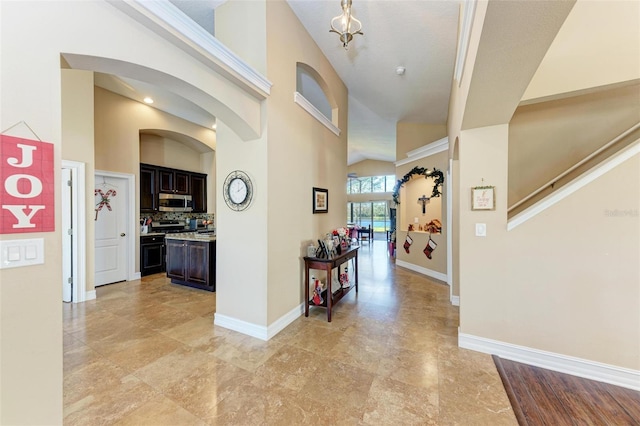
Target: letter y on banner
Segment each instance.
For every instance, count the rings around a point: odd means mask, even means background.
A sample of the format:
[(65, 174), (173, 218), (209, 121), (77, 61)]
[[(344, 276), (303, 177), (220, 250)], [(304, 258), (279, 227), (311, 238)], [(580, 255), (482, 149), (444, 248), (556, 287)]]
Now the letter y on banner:
[(55, 230), (53, 144), (34, 140), (24, 139), (0, 134), (0, 234), (39, 232), (50, 232)]

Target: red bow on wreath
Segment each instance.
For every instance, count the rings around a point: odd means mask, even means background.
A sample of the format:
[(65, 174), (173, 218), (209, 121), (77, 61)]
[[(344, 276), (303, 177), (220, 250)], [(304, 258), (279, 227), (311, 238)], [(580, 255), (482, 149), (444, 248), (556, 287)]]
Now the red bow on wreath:
[(100, 195), (101, 200), (96, 206), (95, 212), (96, 212), (95, 220), (97, 220), (98, 212), (102, 210), (103, 207), (106, 207), (109, 211), (113, 211), (110, 205), (110, 201), (109, 196), (117, 196), (116, 190), (110, 189), (104, 194), (101, 189), (94, 189), (94, 195)]

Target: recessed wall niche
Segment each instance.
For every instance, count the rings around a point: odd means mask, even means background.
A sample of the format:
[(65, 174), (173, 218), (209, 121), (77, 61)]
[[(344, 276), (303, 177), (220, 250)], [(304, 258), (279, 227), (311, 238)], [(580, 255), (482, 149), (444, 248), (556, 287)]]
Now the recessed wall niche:
[[(413, 232), (425, 232), (425, 226), (431, 221), (436, 219), (442, 224), (442, 208), (443, 196), (437, 197), (431, 197), (432, 192), (435, 184), (433, 178), (426, 178), (420, 175), (414, 175), (400, 190), (400, 203), (398, 207), (399, 230), (408, 231), (409, 225), (413, 225)], [(422, 212), (422, 202), (418, 200), (424, 196), (431, 198), (425, 203), (425, 213)]]

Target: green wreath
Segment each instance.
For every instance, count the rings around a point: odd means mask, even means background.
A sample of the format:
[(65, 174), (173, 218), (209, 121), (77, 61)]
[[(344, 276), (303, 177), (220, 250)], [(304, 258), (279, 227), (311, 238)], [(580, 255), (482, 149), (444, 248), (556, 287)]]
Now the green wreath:
[(415, 167), (402, 178), (398, 180), (394, 187), (393, 194), (393, 200), (396, 205), (400, 204), (399, 197), (399, 192), (401, 187), (412, 178), (413, 175), (422, 175), (426, 178), (430, 178), (434, 179), (434, 185), (431, 196), (430, 198), (439, 197), (441, 196), (441, 189), (444, 182), (444, 176), (443, 172), (435, 168), (431, 170), (421, 167)]

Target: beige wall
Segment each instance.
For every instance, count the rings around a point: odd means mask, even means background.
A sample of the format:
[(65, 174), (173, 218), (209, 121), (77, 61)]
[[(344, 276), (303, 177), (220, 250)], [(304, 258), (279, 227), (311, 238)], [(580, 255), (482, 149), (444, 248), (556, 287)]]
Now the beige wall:
[(640, 14), (640, 2), (619, 0), (601, 1), (578, 0), (573, 8), (540, 65), (523, 96), (523, 100), (527, 100), (594, 88), (634, 80), (640, 78), (640, 63), (638, 57), (640, 50), (640, 29), (638, 21)]
[(140, 162), (199, 173), (212, 172), (213, 164), (203, 170), (201, 158), (201, 153), (182, 143), (171, 139), (155, 135), (144, 134), (140, 134)]
[[(255, 327), (265, 327), (267, 323), (267, 300), (268, 273), (271, 254), (267, 248), (269, 215), (267, 209), (269, 196), (268, 189), (269, 170), (267, 164), (267, 126), (270, 112), (264, 100), (261, 106), (265, 117), (261, 125), (261, 137), (243, 140), (224, 123), (217, 123), (217, 180), (222, 184), (229, 173), (235, 170), (242, 170), (252, 178), (254, 192), (251, 205), (242, 212), (231, 211), (226, 205), (220, 190), (217, 194), (218, 209), (216, 213), (217, 239), (217, 264), (225, 267), (218, 267), (216, 273), (216, 324), (224, 317)], [(216, 37), (256, 69), (266, 70), (265, 0), (247, 2), (229, 1), (216, 11)], [(232, 22), (244, 27), (249, 22), (255, 23), (250, 36), (238, 39), (235, 25), (221, 24), (221, 20)]]
[(264, 18), (266, 7), (266, 0), (244, 0), (242, 1), (227, 1), (215, 8), (215, 36), (227, 47), (263, 75), (267, 75), (266, 22)]
[[(112, 59), (142, 66), (128, 66), (129, 76), (154, 82), (169, 81), (175, 91), (219, 117), (223, 117), (245, 138), (260, 126), (263, 112), (257, 99), (185, 52), (140, 25), (107, 2), (66, 2), (62, 8), (60, 2), (44, 2), (35, 7), (30, 2), (0, 2), (1, 53), (0, 73), (1, 101), (0, 128), (5, 129), (21, 121), (28, 123), (41, 139), (54, 144), (55, 196), (57, 225), (55, 232), (24, 236), (2, 235), (0, 239), (44, 238), (45, 264), (0, 271), (0, 338), (2, 342), (0, 365), (1, 381), (0, 424), (62, 424), (62, 336), (61, 279), (60, 180), (61, 152), (64, 144), (62, 122), (61, 52), (73, 52), (78, 55), (91, 55), (91, 60), (82, 63), (102, 72), (108, 72), (106, 64), (113, 65)], [(105, 141), (115, 153), (96, 146), (96, 167), (133, 174), (138, 167), (138, 126), (133, 132), (135, 136), (105, 129), (105, 117), (99, 116), (95, 123), (96, 134), (112, 134)], [(14, 135), (32, 138), (30, 133), (16, 129)], [(113, 118), (130, 119), (113, 113)]]
[(375, 160), (364, 160), (357, 163), (348, 166), (348, 173), (355, 173), (359, 177), (377, 176), (390, 175), (395, 175), (396, 171), (395, 168), (395, 164), (391, 162)]
[[(268, 77), (274, 84), (271, 95), (267, 102), (268, 118), (268, 214), (269, 218), (267, 251), (270, 259), (268, 294), (268, 324), (299, 306), (303, 300), (302, 278), (304, 273), (302, 258), (310, 241), (314, 241), (331, 230), (346, 224), (347, 133), (347, 89), (315, 43), (306, 32), (288, 5), (283, 1), (268, 1), (267, 6), (267, 45)], [(338, 108), (338, 125), (342, 135), (337, 136), (325, 127), (293, 101), (293, 94), (296, 89), (296, 62), (302, 62), (314, 68), (325, 81)], [(329, 192), (329, 212), (325, 214), (312, 214), (312, 187), (326, 188)]]
[(95, 171), (94, 162), (94, 77), (91, 71), (63, 69), (61, 73), (62, 109), (62, 159), (85, 163), (85, 198), (92, 201), (86, 203), (85, 240), (86, 255), (85, 260), (85, 291), (94, 290), (95, 274), (95, 258), (94, 254), (95, 236), (95, 223), (93, 219), (95, 215), (94, 192)]
[[(460, 333), (468, 335), (637, 370), (640, 366), (640, 324), (637, 314), (640, 310), (638, 259), (640, 226), (636, 216), (609, 217), (606, 211), (638, 208), (639, 165), (637, 156), (599, 178), (512, 231), (507, 230), (507, 207), (509, 123), (461, 131), (468, 90), (486, 9), (486, 3), (478, 3), (463, 82), (453, 82), (449, 126), (449, 140), (459, 139), (459, 173), (457, 198), (459, 225), (458, 244), (460, 272)], [(471, 211), (469, 192), (483, 178), (486, 185), (496, 185), (496, 211)], [(475, 223), (486, 223), (487, 237), (475, 237)], [(579, 72), (555, 74), (559, 80), (570, 81)], [(605, 34), (593, 32), (607, 43), (616, 43)], [(578, 132), (573, 138), (584, 138), (589, 132)], [(537, 163), (544, 162), (544, 156), (529, 159)], [(606, 68), (613, 75), (618, 72), (612, 66)], [(599, 55), (590, 55), (592, 61), (600, 61)], [(551, 124), (541, 121), (543, 127)]]
[(403, 122), (398, 122), (396, 126), (396, 160), (402, 160), (406, 158), (406, 154), (411, 151), (429, 144), (447, 136), (447, 124), (434, 124)]
[[(509, 206), (513, 204), (574, 165), (640, 121), (640, 83), (627, 86), (574, 97), (522, 106), (517, 109), (510, 123), (509, 130)], [(544, 161), (532, 161), (532, 159), (544, 159)]]
[[(506, 200), (498, 196), (496, 210), (489, 212), (471, 211), (469, 203), (461, 199), (461, 306), (460, 329), (462, 333), (636, 370), (640, 369), (640, 323), (637, 316), (640, 311), (640, 276), (636, 262), (640, 255), (640, 223), (637, 219), (637, 207), (640, 203), (640, 159), (638, 155), (512, 231), (506, 229)], [(499, 189), (506, 184), (507, 129), (505, 125), (466, 131), (460, 152), (462, 188), (472, 186), (480, 174)], [(472, 223), (486, 222), (488, 236), (483, 238), (473, 236)], [(624, 216), (614, 216), (606, 212), (616, 210), (633, 212)]]

